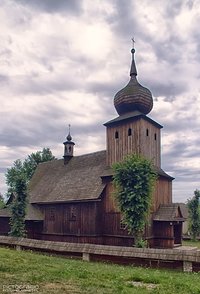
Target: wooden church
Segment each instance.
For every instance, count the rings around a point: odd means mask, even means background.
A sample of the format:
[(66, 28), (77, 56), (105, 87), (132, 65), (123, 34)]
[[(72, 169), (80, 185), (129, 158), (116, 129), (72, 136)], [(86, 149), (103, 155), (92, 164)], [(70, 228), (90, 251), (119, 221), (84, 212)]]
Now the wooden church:
[[(152, 110), (153, 101), (151, 92), (137, 82), (137, 73), (134, 58), (135, 49), (131, 49), (132, 61), (130, 73), (130, 82), (114, 96), (114, 103), (118, 116), (104, 124), (106, 128), (106, 150), (78, 156), (73, 156), (74, 146), (70, 132), (64, 145), (64, 154), (63, 159), (43, 163), (38, 166), (29, 186), (28, 204), (26, 220), (26, 226), (29, 238), (48, 240), (123, 246), (132, 246), (134, 242), (134, 236), (129, 235), (121, 222), (122, 216), (115, 202), (113, 195), (114, 188), (112, 182), (113, 171), (111, 167), (114, 162), (121, 161), (128, 154), (134, 153), (141, 154), (153, 161), (158, 177), (153, 197), (151, 217), (145, 229), (144, 235), (150, 247), (171, 248), (177, 244), (181, 244), (183, 218), (180, 207), (172, 202), (172, 178), (161, 169), (161, 158), (160, 133), (162, 126), (146, 115)], [(0, 211), (0, 234), (7, 234), (9, 230), (9, 221), (10, 213), (8, 207)]]

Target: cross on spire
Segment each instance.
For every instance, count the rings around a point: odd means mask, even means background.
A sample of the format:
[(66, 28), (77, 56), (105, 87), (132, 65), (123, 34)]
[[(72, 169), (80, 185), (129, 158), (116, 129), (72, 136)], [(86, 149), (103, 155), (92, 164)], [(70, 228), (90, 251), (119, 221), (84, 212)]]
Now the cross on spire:
[(134, 49), (135, 44), (135, 40), (134, 37), (130, 40), (132, 40), (132, 45)]

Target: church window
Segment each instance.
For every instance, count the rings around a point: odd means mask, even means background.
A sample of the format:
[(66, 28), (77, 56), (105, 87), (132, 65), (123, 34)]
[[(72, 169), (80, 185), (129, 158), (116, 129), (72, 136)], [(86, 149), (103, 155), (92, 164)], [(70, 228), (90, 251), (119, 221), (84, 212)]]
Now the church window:
[(51, 221), (55, 221), (55, 209), (51, 208), (53, 209), (50, 209), (49, 216), (49, 220)]
[(71, 146), (69, 146), (69, 152), (71, 152)]
[(131, 136), (132, 134), (132, 129), (130, 127), (128, 130), (128, 136)]
[(126, 225), (121, 221), (120, 222), (120, 230), (125, 230), (126, 229)]
[(157, 134), (155, 132), (154, 137), (154, 139), (157, 140)]
[(119, 138), (119, 134), (117, 130), (115, 133), (115, 139), (118, 139)]
[(150, 130), (146, 129), (146, 136), (149, 136), (149, 131)]
[(71, 209), (70, 217), (70, 221), (76, 221), (76, 209), (74, 208)]

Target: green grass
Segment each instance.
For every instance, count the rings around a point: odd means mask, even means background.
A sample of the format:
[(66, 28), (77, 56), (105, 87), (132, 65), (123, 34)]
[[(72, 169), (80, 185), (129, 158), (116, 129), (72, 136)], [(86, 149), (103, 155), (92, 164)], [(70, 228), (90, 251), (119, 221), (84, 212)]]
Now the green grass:
[(186, 246), (190, 246), (199, 248), (200, 250), (200, 241), (199, 240), (197, 241), (185, 240), (187, 241), (183, 241), (182, 245)]
[[(103, 263), (84, 262), (80, 260), (69, 259), (62, 257), (56, 257), (44, 255), (27, 251), (17, 251), (5, 248), (0, 248), (0, 293), (14, 293), (14, 291), (2, 291), (18, 285), (25, 287), (37, 287), (37, 291), (28, 293), (39, 293), (44, 294), (48, 293), (59, 294), (67, 293), (108, 294), (113, 293), (117, 294), (134, 293), (140, 294), (144, 293), (183, 294), (200, 294), (200, 273), (187, 273), (172, 271), (125, 266), (114, 265)], [(15, 292), (18, 293), (26, 293), (28, 292)]]

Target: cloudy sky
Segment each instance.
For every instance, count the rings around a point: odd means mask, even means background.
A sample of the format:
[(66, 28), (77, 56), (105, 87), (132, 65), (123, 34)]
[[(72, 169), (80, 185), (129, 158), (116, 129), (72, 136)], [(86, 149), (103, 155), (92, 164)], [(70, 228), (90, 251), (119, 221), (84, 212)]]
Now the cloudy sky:
[(4, 174), (17, 158), (24, 159), (28, 154), (49, 146), (57, 159), (63, 156), (63, 143), (68, 131), (68, 124), (72, 124), (71, 133), (75, 144), (75, 155), (105, 149), (105, 128), (102, 124), (117, 116), (113, 103), (113, 98), (116, 92), (127, 84), (129, 79), (131, 38), (135, 37), (136, 59), (139, 82), (151, 90), (154, 98), (154, 107), (149, 116), (164, 126), (162, 130), (162, 168), (176, 178), (173, 184), (173, 198), (175, 202), (185, 201), (192, 196), (194, 189), (200, 189), (200, 55), (200, 36), (199, 32), (200, 14), (200, 1), (190, 0), (142, 0), (138, 1), (112, 0), (29, 0), (0, 0), (0, 106), (0, 192), (5, 194), (6, 188)]

